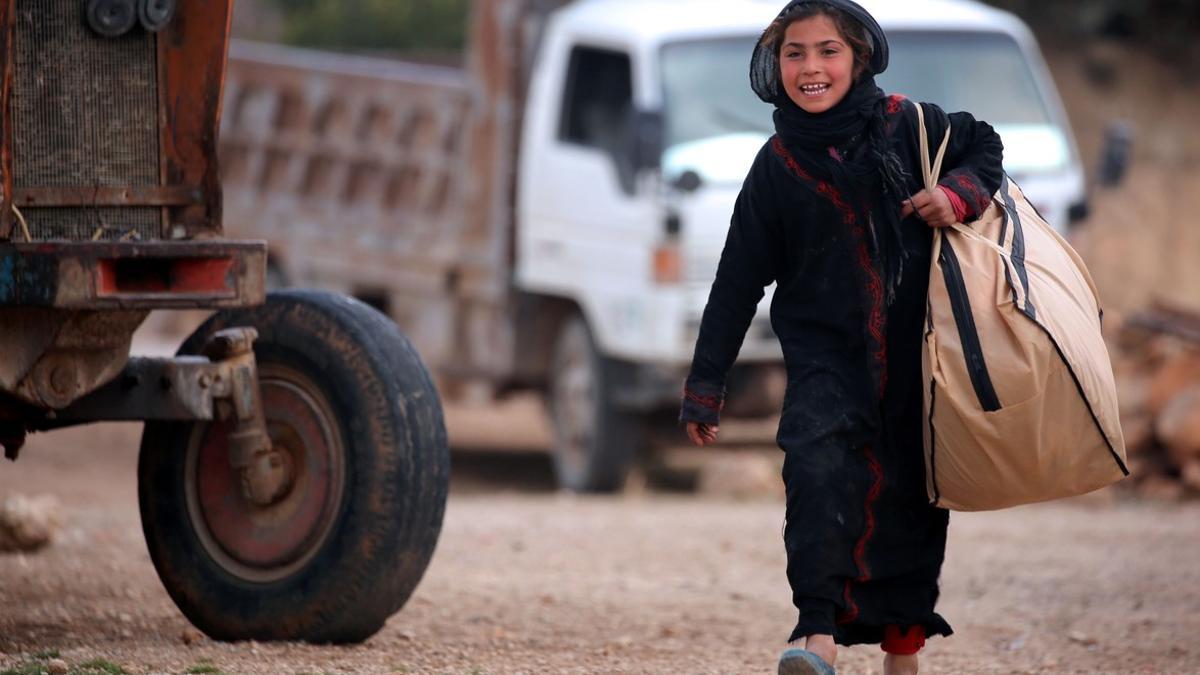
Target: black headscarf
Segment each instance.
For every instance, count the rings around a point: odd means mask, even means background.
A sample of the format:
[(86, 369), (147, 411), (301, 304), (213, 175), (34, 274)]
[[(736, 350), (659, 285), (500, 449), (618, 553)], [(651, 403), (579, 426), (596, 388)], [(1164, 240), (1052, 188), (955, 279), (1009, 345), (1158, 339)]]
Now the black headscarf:
[[(866, 70), (834, 108), (819, 114), (808, 113), (793, 102), (782, 87), (778, 53), (760, 41), (753, 54), (750, 72), (752, 88), (761, 99), (776, 106), (774, 117), (776, 131), (783, 143), (819, 178), (830, 181), (841, 194), (848, 196), (858, 215), (868, 225), (877, 258), (885, 268), (886, 296), (889, 305), (903, 276), (905, 251), (900, 242), (900, 204), (907, 196), (905, 188), (907, 173), (888, 140), (885, 115), (887, 97), (875, 83), (874, 75), (883, 72), (888, 64), (888, 43), (882, 29), (866, 10), (851, 0), (793, 0), (778, 15), (782, 17), (801, 5), (823, 6), (846, 13), (862, 26), (865, 40), (873, 50)], [(840, 160), (830, 155), (829, 148), (838, 150)]]

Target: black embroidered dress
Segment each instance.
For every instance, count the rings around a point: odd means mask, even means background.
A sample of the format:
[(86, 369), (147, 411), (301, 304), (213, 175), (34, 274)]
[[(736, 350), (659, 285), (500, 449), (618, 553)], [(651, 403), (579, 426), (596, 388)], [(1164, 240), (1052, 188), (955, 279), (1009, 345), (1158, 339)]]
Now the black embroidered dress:
[[(886, 268), (871, 240), (871, 229), (845, 194), (819, 178), (774, 135), (758, 154), (736, 201), (728, 237), (702, 320), (680, 420), (717, 424), (723, 400), (725, 380), (767, 284), (777, 283), (771, 309), (771, 323), (782, 345), (788, 378), (777, 442), (785, 453), (787, 575), (800, 618), (790, 640), (809, 634), (832, 634), (840, 644), (881, 642), (885, 625), (923, 626), (927, 635), (950, 635), (950, 626), (934, 612), (949, 513), (928, 505), (924, 481), (921, 354), (932, 237), (930, 227), (913, 215), (901, 222), (900, 243), (908, 254), (894, 300), (888, 305), (882, 271)], [(981, 213), (1001, 182), (1002, 143), (990, 126), (965, 113), (949, 114), (926, 104), (926, 126), (935, 149), (949, 122), (953, 128), (940, 183), (956, 193), (973, 213)], [(892, 95), (885, 109), (889, 141), (909, 173), (908, 195), (921, 190), (916, 106), (911, 101)]]

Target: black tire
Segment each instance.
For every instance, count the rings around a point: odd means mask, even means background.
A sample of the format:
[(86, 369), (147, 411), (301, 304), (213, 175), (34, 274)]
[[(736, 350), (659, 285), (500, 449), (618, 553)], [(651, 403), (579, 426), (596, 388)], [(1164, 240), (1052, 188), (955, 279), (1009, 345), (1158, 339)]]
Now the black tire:
[(554, 435), (554, 463), (559, 487), (576, 492), (614, 492), (622, 488), (642, 437), (643, 421), (639, 415), (621, 410), (613, 403), (615, 383), (613, 369), (605, 367), (604, 359), (599, 355), (583, 317), (575, 315), (566, 320), (560, 330), (553, 352), (547, 399)]
[(368, 639), (406, 602), (426, 569), (440, 533), (449, 482), (448, 445), (440, 401), (429, 376), (413, 347), (388, 318), (358, 301), (326, 292), (290, 290), (270, 294), (262, 307), (217, 313), (181, 346), (179, 354), (197, 354), (210, 334), (225, 327), (250, 326), (258, 330), (255, 352), (271, 441), (288, 451), (296, 467), (294, 485), (285, 499), (268, 507), (256, 507), (243, 498), (224, 456), (227, 443), (222, 423), (146, 423), (139, 458), (139, 499), (143, 528), (151, 558), (168, 592), (187, 618), (215, 640), (302, 640), (321, 643), (350, 643)]

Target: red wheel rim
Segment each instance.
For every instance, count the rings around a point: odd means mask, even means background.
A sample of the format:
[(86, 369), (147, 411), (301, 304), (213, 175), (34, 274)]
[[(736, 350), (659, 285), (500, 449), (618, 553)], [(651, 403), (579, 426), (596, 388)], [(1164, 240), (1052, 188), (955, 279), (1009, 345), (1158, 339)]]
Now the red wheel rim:
[(268, 506), (259, 506), (243, 496), (240, 474), (229, 465), (227, 436), (231, 425), (223, 420), (196, 425), (189, 440), (185, 469), (185, 480), (189, 517), (205, 549), (226, 571), (248, 580), (263, 582), (284, 578), (304, 566), (318, 551), (332, 529), (343, 492), (345, 470), (344, 451), (335, 416), (325, 396), (310, 378), (286, 366), (259, 364), (259, 379), (268, 433), (276, 449), (290, 455), (294, 474), (290, 489), (281, 500)]

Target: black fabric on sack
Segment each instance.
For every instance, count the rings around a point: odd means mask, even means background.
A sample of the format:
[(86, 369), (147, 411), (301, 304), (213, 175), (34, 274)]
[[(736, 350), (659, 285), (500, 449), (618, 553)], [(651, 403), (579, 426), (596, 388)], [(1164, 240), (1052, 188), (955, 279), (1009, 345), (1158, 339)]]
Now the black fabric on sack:
[[(863, 129), (878, 122), (877, 134), (858, 132), (838, 143), (789, 142), (789, 124), (776, 114), (777, 132), (760, 150), (737, 198), (724, 248), (702, 320), (682, 406), (680, 420), (718, 424), (728, 375), (765, 287), (776, 283), (770, 318), (783, 349), (788, 378), (777, 441), (785, 455), (787, 576), (800, 617), (790, 639), (816, 633), (831, 633), (840, 644), (880, 643), (885, 625), (923, 625), (928, 635), (949, 635), (951, 627), (934, 612), (948, 520), (948, 512), (929, 506), (924, 483), (921, 354), (932, 237), (931, 229), (915, 216), (899, 220), (900, 202), (887, 186), (881, 167), (890, 153), (899, 165), (898, 189), (905, 197), (921, 190), (916, 106), (901, 96), (884, 96), (869, 77), (859, 82), (830, 118), (843, 114), (842, 104), (871, 113), (859, 115)], [(980, 199), (967, 196), (994, 194), (1001, 182), (1002, 143), (991, 127), (966, 113), (950, 114), (926, 104), (928, 137), (940, 139), (951, 124), (943, 182), (980, 213)], [(831, 146), (843, 157), (865, 157), (874, 179), (850, 167), (829, 164)], [(872, 62), (886, 66), (886, 40), (867, 26), (876, 45)], [(887, 243), (871, 227), (890, 214), (896, 223)], [(890, 276), (902, 258), (910, 273)]]

